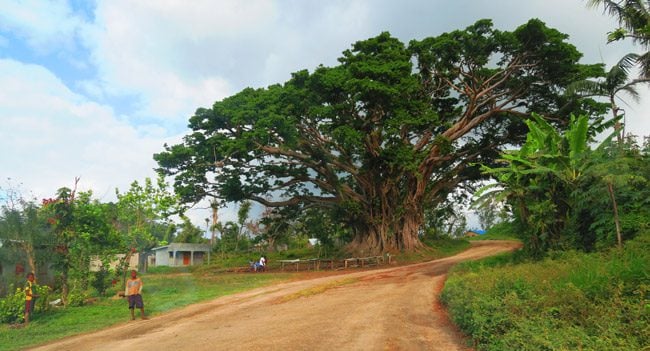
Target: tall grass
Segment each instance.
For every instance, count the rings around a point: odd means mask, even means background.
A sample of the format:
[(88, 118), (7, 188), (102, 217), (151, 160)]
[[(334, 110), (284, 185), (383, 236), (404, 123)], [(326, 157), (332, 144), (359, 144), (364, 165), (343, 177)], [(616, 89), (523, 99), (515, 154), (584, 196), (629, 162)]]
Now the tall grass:
[(524, 262), (516, 253), (458, 266), (448, 280), (442, 294), (442, 301), (448, 306), (452, 319), (461, 329), (472, 337), (477, 350), (650, 350), (650, 303), (647, 296), (650, 285), (650, 235), (645, 235), (627, 243), (623, 250), (616, 249), (603, 253), (586, 254), (574, 252), (556, 253), (546, 260), (538, 262)]

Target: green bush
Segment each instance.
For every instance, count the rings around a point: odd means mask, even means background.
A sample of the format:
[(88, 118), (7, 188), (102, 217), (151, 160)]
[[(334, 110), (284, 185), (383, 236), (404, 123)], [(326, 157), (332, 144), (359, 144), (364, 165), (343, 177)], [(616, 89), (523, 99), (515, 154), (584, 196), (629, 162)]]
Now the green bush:
[(45, 312), (50, 311), (51, 307), (50, 303), (52, 298), (52, 290), (49, 286), (43, 285), (34, 285), (33, 289), (35, 293), (39, 295), (39, 296), (36, 300), (34, 308), (36, 312)]
[(111, 279), (115, 274), (103, 266), (97, 271), (92, 273), (93, 277), (91, 284), (92, 286), (97, 292), (100, 296), (105, 296), (107, 289), (111, 287)]
[(516, 254), (506, 255), (461, 265), (450, 275), (440, 299), (448, 306), (451, 317), (459, 327), (473, 338), (476, 350), (641, 350), (650, 345), (650, 304), (647, 299), (650, 288), (650, 241), (646, 235), (635, 240), (628, 242), (623, 250), (616, 249), (602, 253), (587, 254), (576, 252), (554, 252), (544, 261), (530, 262), (517, 258)]
[(73, 289), (68, 293), (68, 297), (67, 304), (69, 306), (76, 307), (85, 305), (89, 297), (89, 295), (84, 292), (79, 290), (80, 289)]
[(15, 288), (11, 284), (8, 289), (8, 294), (4, 298), (0, 299), (0, 322), (4, 323), (23, 322), (23, 317), (25, 302), (25, 296), (22, 288)]
[[(25, 300), (25, 296), (24, 289), (19, 287), (15, 289), (13, 285), (10, 285), (8, 289), (8, 293), (4, 298), (0, 299), (0, 323), (8, 323), (23, 322), (24, 318)], [(34, 309), (34, 313), (47, 311), (50, 307), (49, 303), (50, 299), (50, 290), (48, 286), (33, 285), (33, 293), (39, 295), (35, 302)]]

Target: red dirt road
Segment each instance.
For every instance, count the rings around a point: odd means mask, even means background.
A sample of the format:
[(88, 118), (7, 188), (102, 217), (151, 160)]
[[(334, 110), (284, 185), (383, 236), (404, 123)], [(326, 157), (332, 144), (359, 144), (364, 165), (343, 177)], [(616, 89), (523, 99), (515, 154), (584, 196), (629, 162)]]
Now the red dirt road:
[(450, 323), (439, 305), (437, 297), (450, 267), (457, 263), (516, 249), (520, 244), (504, 241), (474, 242), (470, 249), (453, 257), (412, 265), (362, 271), (280, 284), (220, 298), (188, 307), (143, 321), (138, 320), (96, 332), (64, 339), (39, 347), (33, 350), (194, 350), (454, 350), (468, 350), (466, 343)]

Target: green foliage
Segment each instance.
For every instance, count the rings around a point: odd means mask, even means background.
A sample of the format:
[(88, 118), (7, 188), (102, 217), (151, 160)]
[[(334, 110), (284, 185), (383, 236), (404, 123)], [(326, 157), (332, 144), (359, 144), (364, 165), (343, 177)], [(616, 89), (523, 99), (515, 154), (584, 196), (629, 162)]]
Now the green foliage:
[(23, 321), (23, 317), (25, 305), (25, 294), (21, 288), (16, 288), (14, 289), (13, 285), (10, 285), (9, 292), (5, 297), (0, 299), (0, 323), (8, 323), (21, 322)]
[(123, 249), (134, 247), (139, 250), (149, 249), (158, 245), (161, 240), (172, 242), (174, 227), (168, 218), (171, 214), (179, 212), (177, 196), (169, 193), (163, 177), (158, 177), (155, 185), (149, 177), (145, 179), (144, 184), (134, 181), (126, 193), (121, 193), (116, 189), (118, 201), (116, 205), (116, 215), (118, 219), (118, 229), (125, 234)]
[[(567, 97), (558, 95), (571, 81), (589, 78), (593, 72), (578, 64), (581, 55), (574, 46), (566, 42), (567, 36), (534, 19), (511, 32), (496, 31), (489, 20), (481, 20), (465, 29), (404, 43), (387, 33), (355, 43), (343, 53), (337, 66), (296, 72), (288, 82), (262, 89), (247, 89), (213, 104), (210, 109), (200, 108), (189, 120), (190, 131), (181, 144), (167, 147), (155, 156), (161, 174), (174, 177), (174, 188), (184, 204), (193, 204), (206, 197), (235, 201), (251, 200), (273, 208), (317, 208), (332, 215), (331, 219), (354, 233), (348, 238), (362, 250), (380, 252), (397, 249), (415, 250), (420, 244), (418, 235), (423, 227), (426, 207), (437, 208), (460, 186), (484, 177), (475, 162), (493, 162), (502, 147), (521, 143), (524, 131), (521, 118), (533, 112), (554, 114), (566, 105)], [(568, 110), (588, 113), (575, 103)]]
[(93, 272), (93, 278), (91, 284), (92, 286), (97, 292), (100, 296), (105, 296), (107, 289), (111, 286), (112, 280), (114, 276), (114, 272), (112, 272), (103, 265), (97, 271)]
[[(585, 180), (577, 197), (576, 211), (582, 218), (583, 226), (589, 226), (583, 231), (588, 231), (592, 235), (583, 240), (584, 246), (598, 249), (614, 245), (617, 241), (615, 220), (611, 195), (613, 195), (617, 205), (622, 239), (629, 240), (650, 227), (650, 167), (648, 163), (650, 155), (647, 151), (641, 150), (633, 138), (628, 138), (623, 144), (605, 144), (598, 152), (593, 155), (594, 165), (589, 173), (585, 175)], [(610, 185), (613, 193), (608, 197), (608, 189)], [(575, 227), (570, 229), (579, 230), (579, 226)]]
[[(0, 299), (0, 323), (11, 323), (22, 322), (24, 321), (25, 299), (25, 293), (23, 288), (15, 288), (11, 284), (8, 289), (9, 293), (7, 295)], [(50, 304), (49, 306), (51, 290), (46, 286), (33, 285), (32, 289), (34, 294), (39, 295), (35, 302), (34, 309), (34, 313), (39, 313), (48, 311), (50, 308)]]
[(179, 243), (204, 243), (208, 241), (203, 237), (204, 231), (199, 228), (192, 223), (189, 218), (183, 218), (183, 222), (180, 231), (174, 240), (174, 242)]
[(84, 306), (89, 298), (89, 294), (85, 291), (77, 290), (78, 289), (73, 289), (69, 292), (68, 297), (68, 299), (67, 306), (74, 307)]
[(529, 131), (526, 142), (519, 150), (505, 153), (502, 160), (504, 166), (496, 168), (484, 166), (482, 170), (495, 177), (503, 188), (495, 190), (502, 193), (499, 197), (508, 201), (516, 218), (520, 224), (526, 247), (534, 255), (538, 255), (550, 248), (558, 248), (565, 244), (562, 234), (569, 219), (576, 192), (585, 170), (591, 165), (585, 161), (585, 155), (589, 150), (587, 142), (590, 131), (587, 125), (587, 117), (583, 116), (576, 118), (572, 116), (569, 128), (563, 133), (533, 113), (533, 120), (526, 121)]
[[(451, 256), (469, 248), (470, 245), (468, 241), (460, 239), (455, 239), (447, 237), (445, 238), (424, 238), (423, 242), (426, 246), (426, 249), (430, 250), (431, 255), (427, 258), (434, 259), (444, 257)], [(398, 260), (400, 257), (398, 255)]]
[[(90, 256), (111, 253), (119, 249), (123, 244), (122, 238), (115, 229), (114, 225), (113, 207), (109, 204), (103, 204), (92, 198), (92, 192), (77, 192), (68, 188), (62, 188), (57, 191), (57, 198), (44, 200), (41, 210), (47, 221), (49, 227), (53, 234), (53, 244), (51, 248), (54, 254), (53, 264), (59, 275), (62, 298), (67, 306), (70, 302), (69, 295), (72, 286), (76, 291), (86, 291), (90, 283)], [(75, 297), (75, 305), (83, 299)], [(79, 292), (75, 295), (84, 295)]]
[(608, 34), (608, 39), (610, 42), (629, 38), (647, 48), (650, 43), (650, 6), (647, 1), (639, 0), (613, 1), (611, 0), (589, 0), (588, 4), (593, 7), (597, 7), (603, 4), (604, 12), (615, 18), (620, 26)]
[(510, 221), (504, 221), (494, 225), (487, 230), (486, 234), (468, 238), (467, 239), (471, 241), (476, 240), (517, 240), (520, 236), (518, 233), (518, 228), (516, 224)]
[(518, 254), (506, 255), (460, 265), (449, 278), (442, 294), (442, 300), (448, 307), (453, 320), (474, 339), (476, 350), (539, 350), (550, 349), (615, 350), (641, 350), (650, 343), (650, 333), (647, 328), (650, 317), (648, 306), (648, 293), (650, 286), (650, 231), (627, 243), (625, 249), (593, 254), (570, 252), (555, 252), (548, 258), (540, 262), (527, 262)]
[(528, 251), (534, 256), (541, 257), (548, 250), (576, 248), (588, 251), (613, 245), (617, 242), (616, 228), (621, 227), (623, 241), (630, 239), (649, 226), (648, 213), (648, 185), (650, 170), (647, 165), (648, 154), (640, 149), (632, 137), (624, 143), (612, 143), (610, 137), (592, 151), (589, 147), (589, 136), (594, 131), (587, 127), (587, 117), (572, 118), (572, 123), (565, 132), (561, 132), (534, 114), (535, 120), (526, 122), (529, 128), (527, 140), (520, 150), (504, 153), (501, 167), (483, 167), (484, 171), (496, 178), (498, 183), (487, 186), (478, 193), (479, 201), (490, 199), (507, 202), (514, 215), (517, 231), (525, 243)]
[[(45, 219), (41, 210), (34, 200), (27, 199), (22, 196), (19, 188), (10, 184), (7, 188), (0, 187), (0, 194), (5, 194), (0, 200), (0, 262), (9, 263), (21, 263), (30, 271), (36, 271), (39, 265), (46, 264), (51, 256), (51, 234), (46, 225)], [(0, 277), (0, 297), (11, 281), (4, 281), (4, 277)]]

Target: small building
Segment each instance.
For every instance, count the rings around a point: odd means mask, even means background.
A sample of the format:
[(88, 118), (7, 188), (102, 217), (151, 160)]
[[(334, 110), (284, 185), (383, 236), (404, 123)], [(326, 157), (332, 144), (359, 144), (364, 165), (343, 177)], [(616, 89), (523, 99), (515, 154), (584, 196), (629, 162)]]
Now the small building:
[(209, 244), (179, 243), (171, 243), (169, 245), (158, 247), (152, 249), (153, 255), (149, 256), (148, 266), (152, 267), (157, 266), (169, 266), (173, 267), (184, 266), (199, 265), (209, 261), (211, 248)]
[[(140, 253), (136, 252), (128, 256), (128, 270), (139, 270), (140, 266)], [(90, 257), (90, 271), (95, 272), (99, 271), (103, 264), (99, 256), (95, 255)], [(127, 255), (125, 254), (116, 254), (111, 262), (109, 262), (109, 269), (116, 269), (119, 265), (123, 263)]]

